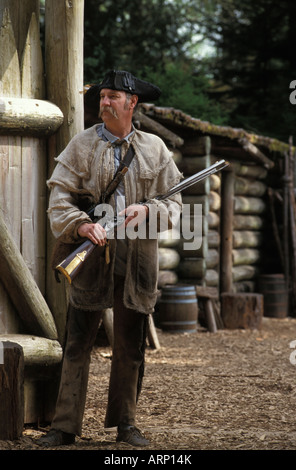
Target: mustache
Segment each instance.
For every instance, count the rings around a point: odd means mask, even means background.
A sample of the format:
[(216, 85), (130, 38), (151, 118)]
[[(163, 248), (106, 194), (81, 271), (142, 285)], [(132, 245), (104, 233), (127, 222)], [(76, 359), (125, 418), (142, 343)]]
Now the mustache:
[(118, 118), (118, 116), (115, 110), (110, 106), (103, 106), (100, 108), (99, 117), (101, 117), (103, 111), (106, 111), (113, 115), (117, 120)]

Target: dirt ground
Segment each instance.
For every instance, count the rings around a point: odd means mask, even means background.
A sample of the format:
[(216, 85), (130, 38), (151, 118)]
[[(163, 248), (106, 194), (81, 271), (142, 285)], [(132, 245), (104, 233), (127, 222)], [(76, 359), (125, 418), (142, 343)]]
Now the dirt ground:
[[(174, 450), (296, 450), (296, 367), (294, 359), (295, 347), (291, 342), (296, 341), (296, 318), (275, 319), (263, 317), (261, 330), (220, 330), (216, 333), (211, 333), (200, 327), (196, 333), (169, 334), (156, 329), (161, 347), (158, 351), (147, 346), (146, 365), (143, 389), (138, 406), (137, 424), (151, 443), (147, 450)], [(64, 450), (98, 450), (105, 451), (126, 449), (125, 445), (115, 443), (115, 432), (106, 433), (103, 428), (109, 378), (111, 350), (109, 346), (98, 346), (93, 349), (88, 395), (82, 437), (77, 439), (75, 445), (67, 446)], [(24, 430), (22, 438), (15, 441), (0, 441), (0, 450), (39, 450), (34, 441), (45, 430), (29, 427)]]

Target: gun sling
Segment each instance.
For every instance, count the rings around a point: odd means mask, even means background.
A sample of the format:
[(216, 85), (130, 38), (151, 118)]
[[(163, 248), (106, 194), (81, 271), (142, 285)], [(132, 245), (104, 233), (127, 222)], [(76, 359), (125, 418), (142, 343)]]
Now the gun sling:
[[(126, 154), (120, 162), (120, 164), (113, 178), (107, 187), (105, 191), (101, 196), (101, 203), (105, 203), (110, 200), (110, 198), (115, 191), (119, 184), (122, 180), (127, 171), (134, 156), (134, 150), (131, 144)], [(55, 258), (57, 253), (64, 253), (63, 259), (67, 255), (73, 251), (73, 244), (68, 244), (58, 240), (55, 246), (53, 256), (53, 261), (52, 265), (55, 272), (55, 277), (57, 282), (60, 282), (59, 276), (59, 272), (61, 269), (61, 265), (57, 262)], [(97, 221), (94, 215), (94, 211), (97, 204), (94, 204), (90, 209), (86, 211), (88, 215), (92, 218), (93, 222)], [(106, 261), (109, 257), (109, 251), (107, 246), (107, 250), (106, 255)]]

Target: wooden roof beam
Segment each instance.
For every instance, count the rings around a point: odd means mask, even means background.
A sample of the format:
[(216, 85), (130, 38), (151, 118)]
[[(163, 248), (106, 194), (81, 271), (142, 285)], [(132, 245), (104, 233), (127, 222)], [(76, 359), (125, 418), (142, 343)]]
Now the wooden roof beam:
[(272, 161), (267, 157), (253, 144), (246, 138), (241, 138), (237, 140), (239, 141), (238, 142), (246, 152), (250, 154), (256, 161), (264, 165), (265, 168), (270, 169), (274, 166), (274, 162)]
[(134, 117), (135, 121), (139, 121), (141, 125), (142, 125), (151, 132), (155, 133), (161, 137), (174, 147), (180, 147), (184, 144), (184, 140), (182, 138), (171, 131), (158, 122), (139, 111), (136, 111)]

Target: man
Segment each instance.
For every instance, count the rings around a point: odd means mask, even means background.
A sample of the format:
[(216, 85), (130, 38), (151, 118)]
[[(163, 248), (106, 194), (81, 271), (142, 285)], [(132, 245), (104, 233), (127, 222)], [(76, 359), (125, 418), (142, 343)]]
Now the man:
[(167, 220), (170, 228), (174, 218), (180, 216), (181, 198), (178, 194), (168, 200), (158, 201), (155, 196), (165, 193), (180, 180), (180, 174), (162, 140), (156, 136), (135, 129), (132, 123), (133, 112), (137, 103), (157, 99), (161, 91), (156, 86), (141, 80), (124, 71), (110, 71), (105, 76), (101, 84), (91, 88), (93, 95), (99, 95), (102, 124), (97, 124), (75, 136), (57, 159), (57, 165), (48, 183), (50, 189), (49, 216), (53, 233), (62, 242), (74, 244), (87, 238), (100, 247), (96, 255), (96, 249), (85, 262), (82, 270), (72, 283), (70, 289), (67, 332), (60, 386), (56, 409), (50, 432), (39, 440), (40, 444), (52, 446), (74, 443), (76, 434), (80, 436), (85, 402), (91, 349), (95, 340), (99, 321), (103, 310), (112, 307), (114, 312), (114, 341), (105, 428), (118, 427), (117, 442), (126, 442), (134, 446), (145, 446), (150, 444), (135, 425), (136, 406), (143, 376), (147, 315), (153, 312), (157, 294), (158, 246), (157, 237), (152, 238), (136, 236), (107, 240), (105, 228), (99, 223), (94, 223), (87, 213), (81, 210), (81, 204), (85, 199), (92, 204), (102, 200), (102, 195), (113, 177), (120, 160), (125, 156), (129, 147), (133, 147), (134, 155), (124, 179), (116, 189), (109, 202), (114, 209), (125, 215), (125, 227), (136, 233), (137, 229), (155, 223), (159, 231), (159, 220)]

